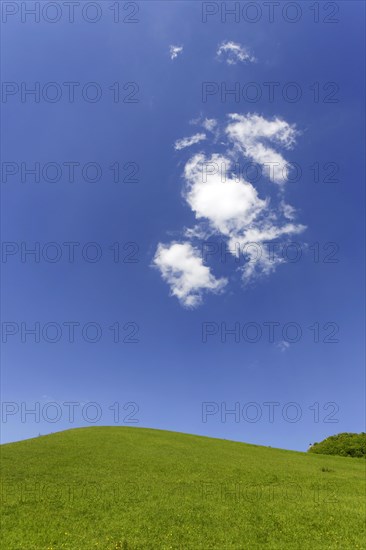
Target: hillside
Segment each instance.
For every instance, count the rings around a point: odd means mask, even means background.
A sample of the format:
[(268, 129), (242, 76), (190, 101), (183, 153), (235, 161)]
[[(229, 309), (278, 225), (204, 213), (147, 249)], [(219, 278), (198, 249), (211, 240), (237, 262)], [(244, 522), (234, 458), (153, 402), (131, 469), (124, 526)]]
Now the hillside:
[(294, 452), (184, 434), (139, 428), (113, 427), (75, 429), (1, 446), (2, 481), (2, 548), (9, 550), (175, 549), (194, 550), (314, 548), (363, 548), (365, 460), (359, 459)]

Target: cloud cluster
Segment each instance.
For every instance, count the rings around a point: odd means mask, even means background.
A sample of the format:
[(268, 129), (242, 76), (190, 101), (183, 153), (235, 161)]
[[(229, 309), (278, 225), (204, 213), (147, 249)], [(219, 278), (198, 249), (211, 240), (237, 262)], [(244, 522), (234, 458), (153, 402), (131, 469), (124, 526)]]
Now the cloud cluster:
[[(287, 239), (304, 231), (306, 227), (295, 222), (296, 210), (284, 200), (284, 189), (288, 176), (285, 167), (287, 162), (280, 150), (293, 147), (299, 134), (295, 126), (278, 117), (268, 119), (255, 113), (245, 115), (233, 113), (220, 125), (216, 119), (206, 119), (199, 121), (202, 127), (213, 133), (212, 145), (218, 148), (217, 135), (221, 138), (220, 145), (224, 146), (224, 152), (199, 152), (192, 155), (185, 163), (183, 174), (184, 184), (182, 194), (198, 223), (192, 228), (185, 229), (181, 242), (159, 244), (153, 263), (170, 287), (172, 295), (176, 296), (184, 307), (195, 307), (200, 304), (205, 292), (222, 292), (228, 282), (226, 278), (216, 278), (204, 263), (199, 248), (194, 245), (198, 239), (206, 239), (210, 236), (219, 236), (227, 242), (228, 249), (233, 256), (238, 255), (244, 250), (245, 264), (237, 268), (245, 285), (271, 273), (286, 260), (275, 253), (271, 256), (260, 253), (260, 245), (282, 238)], [(262, 197), (257, 188), (235, 172), (234, 167), (240, 159), (250, 159), (263, 167), (271, 189), (275, 191), (275, 197), (269, 193)], [(205, 133), (176, 141), (175, 148), (179, 150), (204, 140), (208, 149), (210, 144)]]

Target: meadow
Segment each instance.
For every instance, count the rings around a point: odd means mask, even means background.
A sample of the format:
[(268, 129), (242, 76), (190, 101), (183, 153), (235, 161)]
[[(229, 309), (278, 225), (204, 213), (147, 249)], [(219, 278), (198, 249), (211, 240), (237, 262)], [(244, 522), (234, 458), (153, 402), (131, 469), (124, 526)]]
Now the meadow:
[(1, 546), (4, 550), (122, 550), (169, 549), (189, 550), (262, 549), (355, 549), (364, 547), (365, 491), (365, 459), (296, 452), (179, 433), (141, 428), (117, 427), (92, 427), (75, 429), (1, 446), (2, 515)]

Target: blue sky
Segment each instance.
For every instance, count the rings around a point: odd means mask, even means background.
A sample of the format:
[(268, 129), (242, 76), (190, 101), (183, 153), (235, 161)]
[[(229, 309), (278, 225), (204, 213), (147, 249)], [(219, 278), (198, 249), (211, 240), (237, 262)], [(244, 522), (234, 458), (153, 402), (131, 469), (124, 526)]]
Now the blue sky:
[[(55, 12), (40, 13), (40, 23), (20, 12), (3, 15), (2, 52), (2, 144), (2, 341), (2, 441), (7, 442), (74, 427), (91, 425), (95, 414), (102, 415), (98, 423), (142, 426), (199, 434), (297, 450), (336, 432), (363, 430), (364, 406), (364, 127), (363, 32), (364, 3), (337, 1), (338, 13), (332, 16), (320, 1), (318, 24), (307, 2), (296, 3), (302, 18), (290, 24), (281, 7), (271, 23), (264, 5), (259, 20), (250, 24), (240, 12), (238, 23), (218, 12), (201, 19), (208, 8), (200, 2), (138, 2), (138, 11), (121, 1), (122, 17), (138, 19), (136, 23), (113, 22), (112, 2), (100, 2), (101, 20), (91, 23), (76, 9), (74, 24), (63, 10), (57, 23), (49, 23)], [(273, 157), (299, 164), (303, 173), (297, 181), (267, 177), (265, 170), (258, 183), (231, 179), (203, 187), (200, 167), (187, 175), (187, 169), (212, 160), (215, 154), (241, 166)], [(276, 239), (280, 249), (295, 241), (302, 254), (298, 262), (265, 262), (249, 277), (248, 257), (220, 256), (219, 252), (202, 259), (202, 246), (256, 241), (266, 255), (265, 231), (287, 227)], [(39, 102), (20, 92), (38, 82), (41, 90)], [(285, 98), (289, 81), (302, 93), (295, 103)], [(22, 163), (29, 169), (39, 162), (40, 182), (22, 172)], [(241, 93), (239, 100), (215, 92), (236, 85)], [(115, 82), (119, 82), (121, 98), (131, 97), (137, 102), (114, 102)], [(257, 102), (250, 101), (248, 82), (263, 95)], [(176, 141), (201, 134), (201, 141), (189, 146)], [(66, 82), (76, 82), (74, 102), (68, 99)], [(114, 182), (111, 166), (120, 165), (120, 181)], [(69, 402), (76, 402), (74, 423), (69, 421)], [(23, 251), (39, 246), (39, 261)], [(39, 326), (39, 342), (24, 329)], [(277, 82), (272, 102), (268, 96), (268, 82)], [(214, 94), (203, 97), (206, 82), (213, 83)], [(24, 410), (39, 407), (39, 422)], [(236, 340), (224, 331), (235, 326), (240, 333)], [(268, 323), (276, 323), (273, 342), (268, 335)], [(70, 322), (77, 323), (73, 343), (69, 336)], [(96, 89), (103, 94), (98, 102), (85, 100), (92, 97)], [(76, 163), (74, 183), (68, 171), (71, 162)], [(172, 60), (170, 46), (183, 47)], [(96, 167), (101, 170), (99, 181), (91, 182)], [(60, 89), (60, 101), (46, 100)], [(252, 329), (260, 332), (256, 342), (250, 341)], [(70, 258), (70, 242), (76, 243), (74, 259)], [(52, 177), (61, 166), (60, 180), (51, 182)], [(272, 422), (267, 403), (275, 403)], [(225, 416), (225, 410), (236, 409), (240, 414)], [(179, 256), (166, 254), (175, 245)], [(117, 402), (121, 410), (117, 420), (114, 416)], [(114, 342), (118, 322), (120, 342)], [(319, 182), (313, 175), (319, 166)], [(128, 176), (138, 181), (121, 181)]]

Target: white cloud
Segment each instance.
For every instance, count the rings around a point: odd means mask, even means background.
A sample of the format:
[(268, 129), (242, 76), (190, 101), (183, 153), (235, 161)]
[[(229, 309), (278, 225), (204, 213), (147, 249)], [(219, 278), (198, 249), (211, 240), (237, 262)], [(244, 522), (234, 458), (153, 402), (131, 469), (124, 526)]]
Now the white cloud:
[(235, 146), (243, 155), (252, 159), (263, 167), (267, 176), (276, 183), (281, 184), (285, 183), (288, 178), (288, 163), (281, 154), (268, 145), (268, 141), (288, 149), (294, 145), (298, 133), (294, 126), (277, 117), (273, 120), (269, 120), (257, 114), (240, 115), (232, 113), (229, 117), (231, 121), (226, 128), (226, 133)]
[(257, 60), (254, 57), (250, 55), (249, 51), (245, 47), (238, 43), (231, 41), (223, 41), (219, 46), (217, 51), (217, 55), (219, 59), (225, 59), (228, 65), (233, 65), (239, 62), (253, 62)]
[[(184, 195), (186, 200), (196, 215), (197, 219), (206, 219), (215, 230), (227, 236), (237, 233), (247, 227), (266, 206), (266, 201), (259, 198), (256, 190), (251, 184), (242, 179), (238, 180), (226, 173), (231, 165), (230, 158), (215, 154), (208, 158), (203, 154), (197, 154), (186, 163), (184, 173), (186, 184)], [(225, 177), (222, 177), (222, 166), (226, 166)]]
[(160, 271), (164, 280), (168, 283), (171, 289), (171, 294), (177, 297), (184, 306), (192, 308), (198, 306), (202, 300), (202, 294), (207, 291), (218, 293), (226, 286), (227, 282), (225, 278), (217, 279), (210, 273), (210, 269), (203, 264), (202, 258), (198, 250), (194, 248), (191, 244), (187, 243), (171, 243), (168, 245), (159, 244), (154, 259), (154, 264)]
[(174, 145), (175, 150), (180, 150), (198, 143), (206, 139), (206, 134), (202, 133), (198, 133), (190, 137), (187, 137), (177, 140)]
[(171, 60), (173, 60), (178, 57), (178, 55), (182, 53), (183, 51), (183, 46), (171, 45), (169, 47), (170, 56)]

